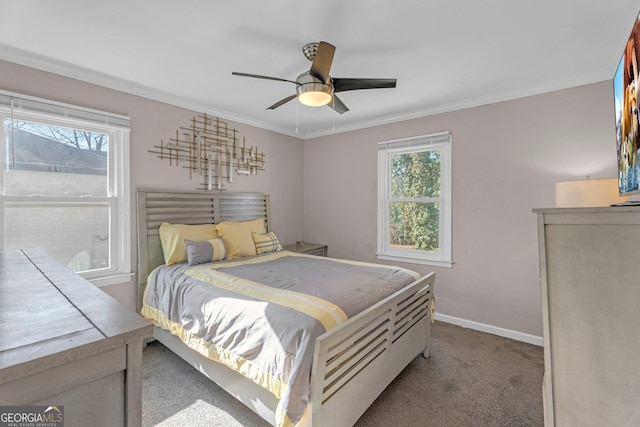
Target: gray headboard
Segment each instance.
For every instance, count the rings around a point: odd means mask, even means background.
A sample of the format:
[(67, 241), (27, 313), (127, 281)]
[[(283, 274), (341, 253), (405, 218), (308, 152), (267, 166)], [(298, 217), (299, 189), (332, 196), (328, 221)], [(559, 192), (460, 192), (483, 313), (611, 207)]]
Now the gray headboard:
[(136, 190), (137, 204), (138, 276), (138, 308), (141, 308), (141, 300), (148, 274), (154, 269), (165, 262), (160, 242), (158, 229), (162, 221), (177, 224), (197, 224), (218, 223), (224, 221), (241, 221), (264, 217), (267, 231), (271, 230), (269, 195), (252, 193), (215, 193)]

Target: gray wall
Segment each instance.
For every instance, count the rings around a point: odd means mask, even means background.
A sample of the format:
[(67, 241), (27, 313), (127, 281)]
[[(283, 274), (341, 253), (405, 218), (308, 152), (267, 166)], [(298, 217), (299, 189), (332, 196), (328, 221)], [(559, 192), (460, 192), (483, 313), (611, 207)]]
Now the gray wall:
[[(437, 271), (437, 310), (440, 314), (535, 336), (542, 336), (536, 226), (532, 208), (554, 206), (554, 182), (571, 179), (614, 177), (616, 160), (611, 82), (605, 82), (556, 92), (305, 141), (241, 124), (229, 123), (267, 155), (266, 171), (255, 177), (240, 177), (227, 189), (231, 191), (257, 191), (271, 194), (274, 229), (285, 244), (293, 243), (301, 233), (306, 241), (328, 243), (330, 256), (375, 262), (376, 238), (376, 142), (449, 130), (453, 136), (453, 253), (455, 264), (451, 270), (407, 263), (403, 266), (423, 273)], [(0, 61), (1, 89), (131, 116), (131, 146), (132, 217), (135, 217), (134, 188), (194, 190), (198, 181), (190, 181), (186, 170), (170, 166), (147, 151), (154, 145), (174, 134), (176, 127), (187, 124), (195, 112), (18, 65)], [(130, 283), (104, 289), (129, 307), (135, 306), (135, 279)], [(132, 266), (136, 266), (135, 221), (132, 225)]]
[(376, 142), (449, 130), (453, 137), (453, 268), (438, 268), (415, 264), (400, 264), (423, 273), (436, 270), (436, 311), (441, 314), (539, 337), (542, 333), (536, 222), (532, 208), (554, 206), (554, 182), (573, 179), (616, 177), (616, 150), (612, 93), (610, 81), (591, 85), (362, 130), (304, 141), (304, 236), (307, 241), (328, 243), (329, 256), (375, 262), (376, 238)]
[[(188, 170), (180, 167), (170, 166), (168, 161), (159, 159), (156, 155), (148, 152), (163, 139), (167, 141), (180, 126), (188, 126), (192, 117), (203, 112), (195, 112), (132, 95), (7, 62), (0, 61), (0, 89), (130, 116), (131, 120), (130, 150), (131, 164), (132, 267), (137, 270), (136, 226), (135, 221), (135, 189), (163, 189), (193, 191), (198, 187), (199, 179), (189, 180)], [(230, 127), (238, 129), (240, 137), (246, 137), (247, 145), (256, 145), (266, 156), (265, 171), (260, 171), (257, 176), (237, 176), (233, 184), (225, 184), (226, 191), (251, 192), (262, 192), (271, 194), (273, 229), (284, 244), (294, 243), (302, 227), (302, 167), (303, 143), (298, 139), (228, 121)], [(136, 309), (136, 277), (129, 283), (102, 288), (128, 307)]]

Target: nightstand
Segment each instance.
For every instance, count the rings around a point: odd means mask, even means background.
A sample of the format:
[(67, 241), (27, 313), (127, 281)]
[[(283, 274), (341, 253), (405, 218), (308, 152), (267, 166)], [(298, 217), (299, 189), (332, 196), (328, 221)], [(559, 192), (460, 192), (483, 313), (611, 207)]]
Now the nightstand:
[(312, 255), (323, 256), (327, 257), (327, 245), (305, 242), (304, 246), (300, 247), (295, 244), (284, 246), (283, 249), (288, 251)]

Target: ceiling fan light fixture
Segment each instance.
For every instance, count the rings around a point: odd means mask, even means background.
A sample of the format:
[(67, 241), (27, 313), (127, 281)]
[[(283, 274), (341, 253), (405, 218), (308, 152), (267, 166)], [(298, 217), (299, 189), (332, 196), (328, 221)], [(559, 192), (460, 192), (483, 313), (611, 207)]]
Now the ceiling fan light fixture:
[(299, 85), (297, 89), (298, 98), (301, 103), (305, 105), (314, 107), (327, 105), (331, 101), (333, 94), (333, 89), (330, 85), (322, 83), (312, 82), (314, 83), (307, 83)]
[(312, 62), (310, 69), (299, 75), (295, 81), (274, 77), (236, 72), (231, 73), (235, 75), (270, 80), (287, 82), (296, 84), (296, 93), (283, 98), (267, 108), (267, 110), (273, 110), (296, 98), (304, 105), (316, 107), (327, 105), (341, 115), (350, 109), (333, 93), (365, 89), (396, 88), (396, 79), (343, 78), (335, 79), (330, 76), (330, 71), (336, 47), (329, 43), (322, 41), (306, 44), (303, 48), (303, 52), (306, 58)]

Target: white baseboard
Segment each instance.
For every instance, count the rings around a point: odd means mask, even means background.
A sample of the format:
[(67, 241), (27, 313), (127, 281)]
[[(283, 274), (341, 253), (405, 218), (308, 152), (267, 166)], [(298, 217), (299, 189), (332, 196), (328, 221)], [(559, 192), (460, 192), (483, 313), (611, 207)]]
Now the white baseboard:
[(435, 320), (436, 320), (479, 331), (531, 344), (543, 347), (543, 337), (523, 333), (477, 322), (442, 314), (435, 312)]

